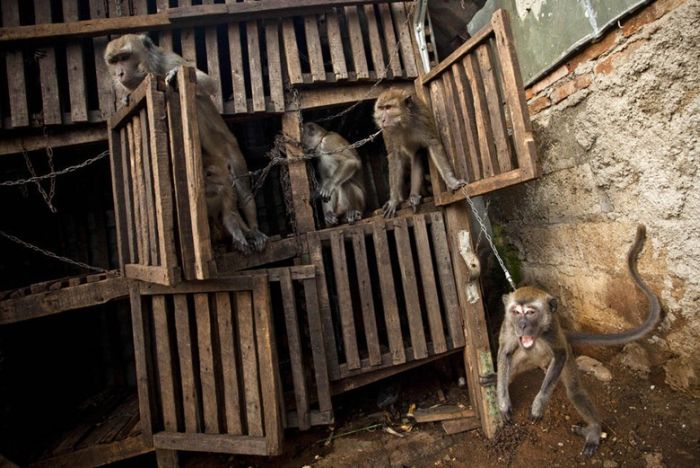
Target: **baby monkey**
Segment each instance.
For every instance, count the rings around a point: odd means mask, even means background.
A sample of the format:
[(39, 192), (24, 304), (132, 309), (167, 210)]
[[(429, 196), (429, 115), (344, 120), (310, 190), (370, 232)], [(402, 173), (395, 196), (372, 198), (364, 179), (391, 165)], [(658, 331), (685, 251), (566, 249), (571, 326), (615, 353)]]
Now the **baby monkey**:
[(497, 398), (500, 412), (505, 422), (512, 423), (512, 410), (508, 384), (520, 372), (537, 367), (546, 368), (545, 376), (540, 389), (531, 406), (531, 419), (538, 420), (542, 417), (544, 409), (559, 378), (563, 381), (568, 397), (585, 422), (585, 427), (575, 426), (572, 430), (586, 439), (582, 453), (590, 457), (599, 446), (601, 434), (601, 422), (595, 407), (581, 384), (576, 362), (571, 349), (571, 344), (620, 345), (640, 339), (654, 329), (660, 318), (660, 306), (658, 298), (644, 282), (637, 271), (637, 256), (642, 250), (645, 239), (645, 227), (639, 224), (634, 242), (628, 253), (627, 263), (629, 274), (648, 299), (649, 305), (648, 316), (640, 326), (620, 333), (604, 334), (565, 331), (560, 325), (557, 311), (557, 300), (545, 291), (532, 287), (522, 287), (504, 296), (505, 314), (499, 337), (497, 384)]
[(305, 123), (303, 127), (302, 144), (306, 150), (315, 152), (319, 157), (318, 168), (321, 180), (319, 194), (323, 201), (324, 220), (327, 226), (337, 225), (339, 217), (344, 215), (348, 223), (352, 224), (361, 219), (365, 204), (365, 192), (361, 172), (362, 163), (356, 150), (350, 147), (350, 143), (337, 133), (326, 130), (315, 123)]

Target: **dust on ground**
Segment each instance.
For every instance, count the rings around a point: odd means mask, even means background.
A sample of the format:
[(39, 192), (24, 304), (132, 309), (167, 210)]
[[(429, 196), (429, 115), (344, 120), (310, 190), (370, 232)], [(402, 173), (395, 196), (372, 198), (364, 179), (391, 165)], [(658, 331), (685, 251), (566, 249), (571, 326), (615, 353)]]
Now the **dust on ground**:
[[(542, 420), (532, 424), (528, 419), (529, 406), (541, 383), (543, 375), (538, 369), (519, 376), (511, 386), (516, 425), (506, 427), (492, 441), (485, 438), (479, 430), (453, 435), (445, 435), (439, 423), (418, 424), (401, 438), (376, 428), (372, 431), (361, 431), (326, 443), (331, 433), (330, 428), (322, 427), (303, 432), (287, 430), (283, 455), (273, 458), (188, 454), (181, 457), (185, 467), (343, 467), (348, 466), (399, 467), (486, 467), (495, 466), (532, 467), (547, 463), (549, 467), (589, 466), (616, 467), (700, 467), (700, 402), (675, 391), (663, 383), (663, 375), (652, 373), (648, 380), (634, 374), (613, 360), (608, 366), (614, 375), (611, 382), (603, 383), (588, 375), (581, 376), (603, 419), (603, 428), (607, 436), (592, 459), (579, 455), (584, 439), (570, 432), (571, 426), (580, 422), (561, 385), (557, 386)], [(336, 419), (333, 436), (380, 424), (387, 417), (376, 406), (377, 395), (390, 384), (401, 388), (394, 410), (405, 414), (410, 404), (415, 403), (420, 407), (429, 407), (443, 400), (447, 404), (468, 404), (467, 388), (458, 388), (454, 375), (437, 366), (424, 367), (344, 395), (334, 400)]]

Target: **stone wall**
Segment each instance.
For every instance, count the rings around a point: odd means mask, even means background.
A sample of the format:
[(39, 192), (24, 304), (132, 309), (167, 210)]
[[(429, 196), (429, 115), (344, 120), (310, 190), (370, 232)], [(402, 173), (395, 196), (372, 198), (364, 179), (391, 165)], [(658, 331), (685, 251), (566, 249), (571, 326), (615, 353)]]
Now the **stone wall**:
[(646, 300), (634, 287), (625, 270), (625, 255), (634, 237), (636, 223), (647, 224), (648, 240), (639, 262), (640, 271), (661, 298), (665, 318), (651, 337), (641, 343), (653, 356), (652, 363), (663, 371), (668, 384), (700, 397), (700, 170), (700, 0), (657, 0), (622, 22), (619, 26), (527, 90), (542, 174), (538, 180), (491, 195), (491, 219), (504, 228), (508, 239), (519, 251), (525, 276), (559, 296), (569, 319), (578, 327), (602, 331), (617, 331), (638, 324), (646, 312)]

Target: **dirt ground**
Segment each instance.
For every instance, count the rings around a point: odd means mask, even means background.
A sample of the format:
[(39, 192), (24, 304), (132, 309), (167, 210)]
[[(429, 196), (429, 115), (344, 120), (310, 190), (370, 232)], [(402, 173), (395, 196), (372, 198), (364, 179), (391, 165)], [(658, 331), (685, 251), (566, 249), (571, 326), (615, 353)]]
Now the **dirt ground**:
[[(560, 385), (556, 388), (542, 421), (533, 424), (528, 421), (529, 406), (540, 385), (543, 374), (539, 369), (519, 376), (510, 387), (517, 424), (505, 427), (493, 442), (486, 439), (479, 430), (447, 436), (438, 422), (415, 425), (403, 438), (386, 432), (380, 427), (343, 436), (339, 435), (382, 423), (386, 416), (376, 407), (377, 396), (391, 386), (401, 389), (395, 405), (397, 413), (395, 421), (400, 422), (399, 410), (403, 415), (414, 402), (420, 408), (438, 404), (441, 389), (447, 404), (468, 404), (466, 388), (458, 388), (453, 373), (445, 371), (445, 366), (427, 366), (342, 396), (335, 400), (336, 424), (332, 432), (336, 438), (330, 443), (326, 443), (332, 431), (328, 428), (316, 428), (307, 432), (287, 431), (284, 454), (273, 459), (190, 454), (181, 458), (186, 467), (335, 467), (358, 466), (395, 467), (437, 467), (442, 466), (471, 467), (509, 466), (518, 467), (540, 466), (544, 462), (553, 467), (587, 466), (618, 467), (700, 467), (700, 402), (675, 391), (663, 383), (663, 377), (654, 373), (646, 380), (613, 361), (606, 364), (613, 374), (612, 382), (603, 383), (588, 375), (583, 376), (584, 383), (602, 415), (607, 436), (594, 456), (588, 459), (579, 455), (584, 440), (570, 432), (571, 425), (580, 421)], [(400, 423), (391, 427), (401, 433)]]

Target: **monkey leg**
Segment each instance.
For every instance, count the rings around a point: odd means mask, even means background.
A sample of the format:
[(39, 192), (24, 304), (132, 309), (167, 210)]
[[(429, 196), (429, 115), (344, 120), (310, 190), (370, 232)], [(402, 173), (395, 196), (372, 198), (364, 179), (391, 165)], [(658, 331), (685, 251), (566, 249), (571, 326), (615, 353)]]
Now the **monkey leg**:
[(422, 160), (418, 155), (414, 155), (411, 161), (410, 190), (409, 199), (409, 203), (415, 213), (421, 200), (421, 191), (424, 173), (424, 168)]
[(584, 446), (581, 453), (586, 456), (592, 456), (599, 446), (602, 431), (599, 416), (595, 407), (580, 382), (578, 370), (574, 359), (569, 359), (562, 373), (562, 379), (566, 389), (567, 396), (586, 423), (586, 427), (576, 426), (572, 427), (573, 432), (585, 438)]
[(442, 144), (439, 140), (435, 139), (428, 142), (428, 152), (439, 173), (449, 190), (454, 191), (467, 184), (465, 180), (456, 178), (453, 169)]
[(222, 220), (227, 232), (232, 236), (232, 244), (235, 249), (246, 255), (251, 254), (251, 247), (244, 233), (244, 228), (245, 224), (237, 211), (234, 210), (230, 211), (224, 211), (222, 215)]
[(540, 389), (532, 404), (531, 411), (531, 419), (536, 421), (542, 418), (545, 406), (549, 400), (568, 358), (566, 349), (553, 350), (554, 356), (547, 368), (545, 376)]
[(398, 150), (393, 152), (388, 157), (389, 171), (390, 198), (382, 207), (383, 216), (386, 218), (390, 218), (395, 216), (396, 210), (403, 199), (402, 194), (402, 188), (405, 171), (405, 158)]
[[(246, 236), (256, 252), (261, 252), (265, 247), (267, 240), (267, 236), (258, 229), (257, 210), (255, 199), (252, 193), (249, 176), (235, 178), (234, 185), (239, 201), (238, 205), (247, 224)], [(232, 149), (230, 161), (234, 178), (238, 174), (248, 174), (248, 169), (242, 154), (237, 144)]]
[(328, 200), (324, 200), (322, 204), (324, 215), (324, 220), (327, 227), (338, 225), (337, 209), (338, 205), (338, 192), (335, 190)]

